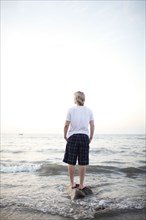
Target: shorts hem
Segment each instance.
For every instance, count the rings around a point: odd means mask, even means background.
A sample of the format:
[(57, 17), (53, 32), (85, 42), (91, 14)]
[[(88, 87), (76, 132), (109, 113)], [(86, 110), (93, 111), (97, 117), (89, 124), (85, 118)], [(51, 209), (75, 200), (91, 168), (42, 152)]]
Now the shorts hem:
[(77, 165), (81, 166), (85, 166), (89, 165), (89, 163), (83, 164), (78, 163), (80, 164)]
[(63, 160), (63, 162), (68, 164), (71, 165), (76, 165), (76, 163), (73, 163)]

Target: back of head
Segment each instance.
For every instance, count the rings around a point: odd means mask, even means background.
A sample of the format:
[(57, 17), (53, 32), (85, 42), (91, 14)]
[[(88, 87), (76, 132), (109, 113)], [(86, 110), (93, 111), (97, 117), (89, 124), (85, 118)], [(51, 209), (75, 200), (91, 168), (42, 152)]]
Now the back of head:
[(83, 106), (85, 101), (85, 94), (83, 92), (79, 91), (78, 91), (74, 93), (74, 97), (75, 103), (81, 106)]

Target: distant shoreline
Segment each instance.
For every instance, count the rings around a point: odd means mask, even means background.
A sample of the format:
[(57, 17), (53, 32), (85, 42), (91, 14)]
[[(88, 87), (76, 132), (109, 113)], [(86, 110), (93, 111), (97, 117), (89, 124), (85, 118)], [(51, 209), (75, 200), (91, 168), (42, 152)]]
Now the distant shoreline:
[[(24, 135), (54, 135), (52, 134), (56, 135), (55, 134), (59, 135), (63, 135), (63, 132), (55, 132), (51, 131), (53, 132), (21, 132), (23, 133), (15, 132), (1, 132), (1, 135), (21, 135), (19, 136)], [(126, 135), (132, 135), (130, 136), (137, 135), (142, 135), (146, 136), (146, 133), (95, 133), (94, 137), (95, 136), (104, 135), (111, 136), (109, 135), (113, 136), (112, 135), (118, 136), (119, 135), (123, 136)]]

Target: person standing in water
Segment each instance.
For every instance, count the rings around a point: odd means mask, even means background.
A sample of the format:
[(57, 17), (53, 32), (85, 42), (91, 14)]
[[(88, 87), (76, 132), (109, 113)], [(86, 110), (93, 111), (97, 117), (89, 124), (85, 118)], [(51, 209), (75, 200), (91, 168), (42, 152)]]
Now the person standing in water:
[[(86, 167), (89, 163), (89, 145), (91, 142), (93, 138), (94, 132), (94, 119), (92, 111), (88, 108), (89, 107), (84, 106), (85, 99), (85, 95), (82, 91), (78, 91), (74, 93), (74, 101), (76, 105), (76, 106), (72, 107), (68, 110), (64, 127), (64, 139), (67, 141), (66, 146), (66, 150), (65, 150), (63, 162), (67, 163), (68, 165), (68, 171), (70, 179), (70, 186), (73, 188), (77, 188), (77, 187), (82, 190), (85, 188), (84, 181), (85, 176), (86, 172)], [(79, 184), (74, 183), (75, 167), (77, 161), (78, 159), (79, 171), (79, 180), (80, 180)]]

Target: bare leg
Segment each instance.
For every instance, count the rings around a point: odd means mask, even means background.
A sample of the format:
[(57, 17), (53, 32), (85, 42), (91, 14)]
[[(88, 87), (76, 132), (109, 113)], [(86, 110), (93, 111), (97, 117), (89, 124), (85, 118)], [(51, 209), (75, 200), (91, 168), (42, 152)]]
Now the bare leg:
[(84, 179), (86, 171), (86, 166), (81, 166), (80, 164), (79, 169), (79, 174), (80, 180), (80, 184), (79, 188), (82, 189), (84, 188)]
[(75, 166), (73, 165), (68, 164), (68, 171), (70, 179), (70, 186), (73, 187), (75, 186), (74, 179), (75, 170)]

